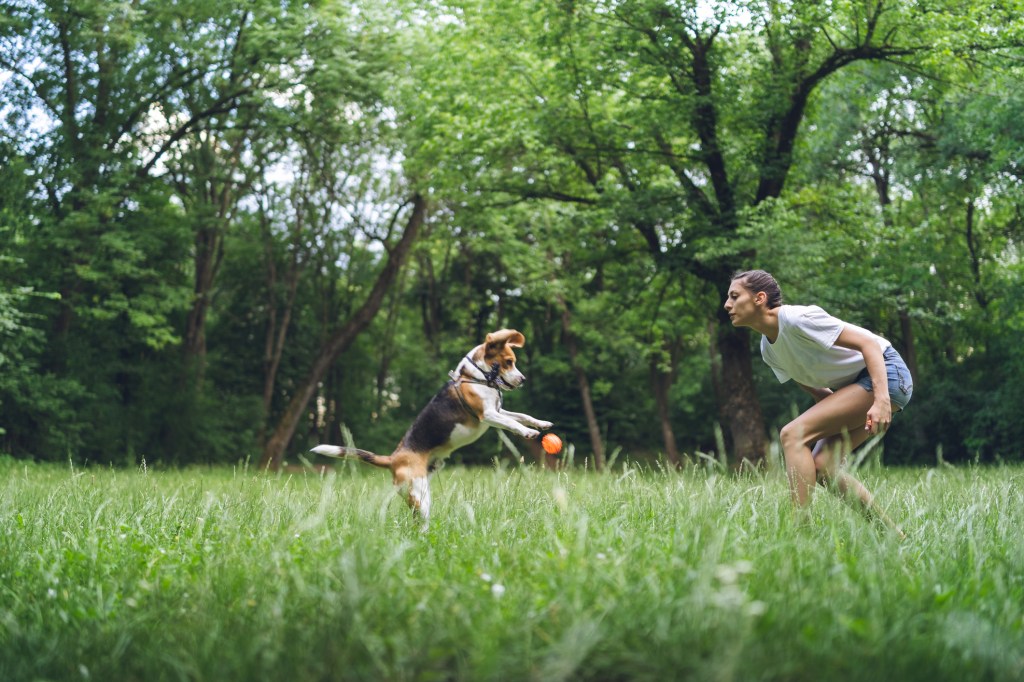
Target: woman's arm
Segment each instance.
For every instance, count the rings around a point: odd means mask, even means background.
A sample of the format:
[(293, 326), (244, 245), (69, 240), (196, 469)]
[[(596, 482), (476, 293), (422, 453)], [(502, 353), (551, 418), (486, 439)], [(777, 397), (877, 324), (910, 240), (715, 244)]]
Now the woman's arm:
[(892, 414), (885, 363), (882, 350), (875, 338), (865, 330), (847, 323), (834, 344), (862, 353), (870, 377), (872, 381), (874, 401), (866, 416), (866, 429), (873, 433), (884, 433), (888, 428), (892, 419)]

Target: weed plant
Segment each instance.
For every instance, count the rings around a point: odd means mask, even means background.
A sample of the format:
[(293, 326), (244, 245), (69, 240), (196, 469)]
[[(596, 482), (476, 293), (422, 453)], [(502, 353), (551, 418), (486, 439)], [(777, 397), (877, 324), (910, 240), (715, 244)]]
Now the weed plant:
[(386, 472), (346, 465), (331, 473), (266, 474), (241, 467), (174, 471), (81, 469), (0, 460), (0, 674), (3, 680), (753, 680), (1020, 680), (1024, 668), (1024, 468), (861, 469), (860, 476), (909, 535), (906, 542), (822, 490), (806, 512), (793, 511), (781, 472), (732, 475), (709, 463), (677, 472), (625, 462), (604, 474), (573, 467), (555, 473), (528, 466), (448, 467), (433, 477), (433, 522), (424, 532), (392, 489)]

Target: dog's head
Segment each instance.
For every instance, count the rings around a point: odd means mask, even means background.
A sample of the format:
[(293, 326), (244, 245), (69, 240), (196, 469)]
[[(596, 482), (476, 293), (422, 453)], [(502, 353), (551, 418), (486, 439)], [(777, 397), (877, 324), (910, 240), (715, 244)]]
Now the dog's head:
[(488, 334), (483, 344), (477, 347), (472, 354), (472, 360), (489, 375), (501, 380), (497, 382), (500, 387), (517, 388), (525, 381), (525, 377), (516, 367), (516, 357), (513, 349), (523, 347), (525, 340), (523, 334), (516, 330), (504, 329)]

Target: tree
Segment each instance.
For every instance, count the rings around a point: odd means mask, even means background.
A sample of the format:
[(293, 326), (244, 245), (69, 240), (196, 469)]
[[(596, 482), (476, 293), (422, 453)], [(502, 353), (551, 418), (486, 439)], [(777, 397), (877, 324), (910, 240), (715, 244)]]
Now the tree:
[[(189, 53), (191, 36), (204, 35), (204, 51), (198, 55), (209, 64), (207, 72), (177, 93), (176, 105), (186, 120), (194, 122), (167, 151), (167, 164), (175, 189), (192, 221), (194, 237), (193, 296), (183, 335), (185, 358), (201, 386), (206, 350), (206, 323), (219, 270), (223, 261), (225, 239), (243, 202), (252, 194), (259, 172), (286, 172), (270, 163), (288, 164), (289, 157), (324, 141), (340, 145), (352, 143), (341, 137), (347, 129), (366, 130), (366, 126), (348, 123), (346, 107), (359, 107), (370, 114), (382, 98), (374, 78), (385, 63), (379, 56), (380, 46), (358, 33), (356, 9), (338, 5), (323, 7), (294, 3), (258, 2), (241, 6), (234, 3), (208, 14), (180, 17), (186, 44), (174, 47), (183, 55)], [(322, 184), (332, 180), (322, 176)]]
[[(759, 254), (768, 267), (785, 271), (794, 285), (787, 293), (798, 303), (810, 295), (842, 317), (879, 331), (899, 347), (920, 387), (910, 411), (899, 419), (909, 425), (886, 439), (886, 451), (896, 462), (933, 457), (939, 442), (948, 460), (993, 456), (996, 451), (1007, 451), (1016, 427), (1005, 416), (1003, 405), (1015, 404), (1018, 362), (1004, 335), (1014, 312), (994, 324), (993, 309), (1017, 310), (1009, 300), (1017, 286), (1016, 244), (1020, 238), (1019, 134), (1011, 121), (1020, 114), (1021, 103), (1007, 84), (1019, 80), (1019, 68), (992, 53), (987, 69), (947, 70), (943, 80), (914, 75), (888, 65), (864, 64), (849, 70), (843, 80), (826, 85), (812, 104), (816, 126), (804, 137), (795, 168), (798, 190), (766, 206), (747, 223), (763, 244)], [(991, 365), (998, 362), (1000, 380), (980, 388)], [(806, 234), (807, 224), (821, 225), (813, 234)], [(823, 259), (830, 259), (834, 267), (821, 268)]]
[[(34, 299), (51, 299), (57, 297), (54, 293), (41, 292), (26, 284), (26, 264), (17, 254), (22, 253), (27, 232), (31, 229), (29, 191), (25, 159), (4, 139), (0, 144), (0, 443), (4, 444), (3, 450), (30, 449), (42, 443), (33, 439), (25, 425), (46, 423), (52, 420), (68, 419), (69, 402), (82, 393), (82, 385), (41, 370), (42, 351), (45, 346), (45, 336), (36, 325), (38, 316), (32, 312)], [(45, 445), (78, 445), (78, 439), (73, 426)]]
[[(167, 381), (172, 360), (167, 353), (181, 344), (186, 364), (204, 377), (207, 330), (227, 234), (243, 219), (261, 153), (277, 153), (293, 139), (335, 129), (354, 115), (353, 107), (382, 118), (377, 71), (391, 58), (380, 37), (387, 31), (365, 30), (358, 7), (319, 3), (272, 2), (134, 3), (40, 1), (8, 3), (0, 29), (0, 67), (10, 76), (1, 83), (6, 103), (4, 127), (34, 170), (31, 211), (20, 246), (28, 280), (20, 284), (60, 293), (57, 302), (33, 299), (41, 320), (52, 320), (55, 333), (46, 335), (43, 369), (74, 377), (92, 393), (91, 402), (111, 409), (102, 419), (84, 419), (82, 429), (94, 431), (96, 450), (134, 452), (138, 447), (185, 450), (185, 443), (173, 443), (180, 433), (185, 441), (204, 430), (201, 423), (186, 422), (191, 413), (201, 422), (212, 418), (198, 393), (180, 396), (182, 383)], [(188, 449), (204, 449), (200, 441), (190, 440)], [(170, 418), (158, 423), (161, 404)], [(102, 429), (121, 430), (116, 440)]]
[[(757, 248), (740, 233), (745, 215), (784, 193), (813, 93), (852, 64), (889, 61), (913, 69), (934, 42), (961, 26), (948, 26), (964, 9), (941, 6), (924, 17), (905, 3), (882, 0), (828, 6), (755, 2), (717, 4), (707, 12), (701, 4), (625, 0), (588, 3), (452, 3), (459, 23), (439, 30), (446, 49), (431, 88), (425, 88), (424, 110), (440, 112), (430, 120), (436, 131), (460, 130), (443, 165), (475, 190), (534, 200), (562, 201), (605, 209), (644, 238), (650, 260), (667, 273), (692, 273), (723, 298), (732, 273), (756, 261)], [(734, 329), (719, 307), (714, 343), (714, 383), (721, 421), (728, 426), (735, 459), (761, 460), (767, 441), (753, 376), (749, 335)], [(962, 50), (992, 47), (983, 28), (972, 33), (978, 44), (958, 43)], [(1000, 20), (988, 15), (981, 25)]]
[[(225, 461), (255, 442), (273, 466), (304, 427), (334, 438), (344, 423), (372, 442), (396, 437), (449, 362), (496, 325), (521, 327), (529, 341), (521, 357), (532, 379), (515, 400), (557, 422), (571, 440), (588, 443), (598, 466), (620, 447), (683, 462), (687, 449), (717, 447), (716, 422), (723, 423), (735, 458), (756, 459), (792, 400), (753, 362), (751, 340), (718, 316), (723, 289), (733, 270), (757, 264), (778, 271), (792, 300), (818, 302), (893, 339), (930, 390), (916, 397), (909, 457), (932, 457), (936, 437), (957, 457), (1005, 452), (1019, 430), (1009, 410), (1024, 360), (1014, 344), (1019, 320), (1021, 209), (1019, 59), (1024, 31), (1010, 4), (859, 0), (839, 4), (601, 0), (584, 3), (501, 0), (454, 2), (124, 2), (0, 1), (0, 288), (0, 408), (5, 448), (20, 455), (154, 462)], [(412, 196), (429, 197), (430, 217), (416, 218)], [(986, 387), (985, 378), (1005, 374), (1007, 386)], [(949, 418), (953, 410), (976, 415), (969, 423)], [(885, 442), (902, 449), (899, 432)]]
[[(318, 385), (330, 366), (351, 344), (357, 335), (366, 329), (381, 307), (385, 294), (394, 282), (412, 247), (427, 216), (426, 200), (417, 193), (402, 209), (409, 208), (406, 224), (397, 240), (391, 245), (386, 239), (387, 259), (365, 300), (353, 314), (332, 331), (321, 347), (306, 378), (298, 387), (272, 434), (264, 446), (260, 467), (274, 469), (279, 467), (285, 451), (307, 407), (317, 390)], [(392, 227), (400, 216), (396, 213), (392, 222)]]

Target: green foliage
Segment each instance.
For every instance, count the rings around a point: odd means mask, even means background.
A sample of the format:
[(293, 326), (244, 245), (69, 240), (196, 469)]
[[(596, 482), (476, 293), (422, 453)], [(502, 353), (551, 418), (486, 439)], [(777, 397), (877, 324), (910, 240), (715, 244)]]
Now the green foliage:
[(890, 461), (928, 461), (939, 448), (949, 461), (1016, 456), (1017, 419), (1011, 414), (1020, 380), (1016, 333), (1021, 197), (1014, 131), (1005, 124), (1016, 99), (1003, 95), (1003, 79), (988, 74), (975, 80), (970, 95), (925, 79), (910, 78), (887, 66), (852, 70), (847, 80), (825, 88), (815, 107), (816, 128), (805, 137), (798, 168), (803, 187), (753, 213), (747, 235), (758, 247), (766, 268), (784, 273), (784, 291), (792, 303), (816, 302), (846, 319), (882, 332), (904, 353), (914, 349), (917, 373), (915, 398), (885, 448)]
[(822, 491), (805, 517), (793, 515), (781, 470), (758, 477), (732, 477), (698, 467), (682, 473), (645, 470), (628, 463), (607, 476), (572, 468), (556, 473), (530, 468), (448, 468), (434, 479), (434, 523), (422, 533), (381, 472), (345, 466), (322, 477), (309, 473), (266, 476), (245, 467), (172, 471), (42, 466), (2, 459), (0, 499), (0, 674), (7, 679), (199, 678), (204, 679), (421, 679), (788, 679), (1015, 680), (1021, 668), (1023, 479), (1020, 467), (864, 470), (861, 475), (910, 535), (904, 543)]
[[(508, 400), (517, 409), (550, 418), (570, 441), (584, 442), (592, 426), (611, 449), (657, 458), (665, 448), (661, 428), (670, 425), (684, 455), (716, 450), (723, 407), (713, 400), (712, 359), (719, 291), (733, 267), (756, 265), (778, 273), (790, 302), (813, 303), (885, 335), (915, 360), (917, 393), (886, 444), (892, 462), (931, 461), (940, 444), (947, 459), (1020, 459), (1016, 406), (1024, 368), (1018, 353), (1022, 179), (1021, 22), (1013, 3), (709, 3), (620, 0), (581, 3), (511, 0), (452, 2), (75, 2), (4, 3), (0, 37), (0, 448), (21, 457), (117, 462), (225, 462), (253, 454), (305, 380), (324, 342), (366, 299), (410, 188), (430, 197), (431, 213), (422, 241), (373, 324), (326, 373), (291, 451), (350, 432), (361, 446), (387, 451), (462, 355), (496, 327), (519, 327), (528, 337), (520, 358), (531, 382)], [(756, 366), (753, 378), (769, 432), (786, 421), (802, 399)], [(492, 436), (460, 456), (486, 462), (504, 446)], [(596, 424), (586, 424), (579, 391), (580, 372), (589, 383)], [(655, 385), (668, 378), (668, 420), (660, 423)]]
[[(28, 194), (30, 185), (27, 162), (11, 145), (0, 143), (0, 438), (0, 450), (52, 451), (64, 456), (81, 445), (78, 423), (77, 403), (84, 391), (80, 382), (73, 378), (60, 375), (47, 366), (45, 327), (48, 320), (38, 311), (60, 298), (58, 294), (27, 284), (36, 281), (23, 257), (30, 245), (26, 241), (32, 224)], [(65, 424), (63, 429), (50, 429), (48, 424)]]

